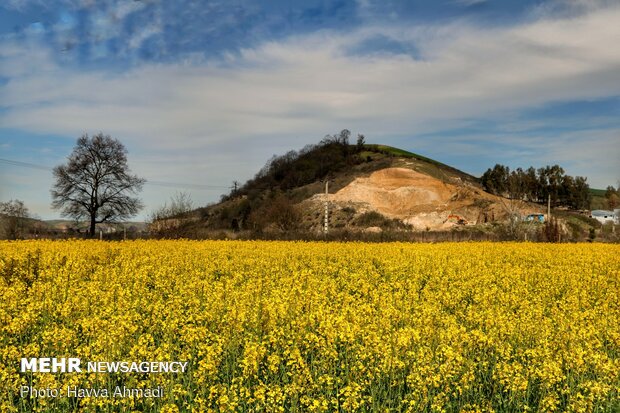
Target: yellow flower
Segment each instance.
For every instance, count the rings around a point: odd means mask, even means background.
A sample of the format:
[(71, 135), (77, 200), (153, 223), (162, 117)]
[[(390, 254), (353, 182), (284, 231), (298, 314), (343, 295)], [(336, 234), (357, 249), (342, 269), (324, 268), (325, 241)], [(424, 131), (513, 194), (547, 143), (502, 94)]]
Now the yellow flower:
[[(118, 243), (73, 240), (0, 242), (0, 388), (0, 411), (72, 411), (78, 399), (20, 396), (21, 389), (79, 388), (162, 388), (164, 396), (152, 398), (88, 397), (79, 399), (79, 411), (141, 412), (415, 411), (460, 412), (527, 411), (612, 411), (620, 386), (620, 296), (619, 245), (486, 243), (400, 244), (204, 241), (137, 241)], [(20, 373), (20, 358), (77, 357), (86, 361), (188, 361), (187, 372), (172, 374)]]

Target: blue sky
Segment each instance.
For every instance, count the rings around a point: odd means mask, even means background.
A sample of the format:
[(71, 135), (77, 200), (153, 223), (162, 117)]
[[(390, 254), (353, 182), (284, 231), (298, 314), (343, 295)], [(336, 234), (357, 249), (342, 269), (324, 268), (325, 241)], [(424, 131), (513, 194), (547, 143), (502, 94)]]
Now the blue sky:
[(190, 187), (147, 185), (142, 193), (146, 206), (141, 219), (178, 191), (190, 192), (197, 206), (216, 201), (233, 180), (246, 181), (272, 156), (319, 141), (323, 136), (346, 128), (366, 135), (368, 141), (389, 144), (429, 156), (478, 176), (498, 161), (513, 168), (560, 163), (569, 174), (586, 176), (593, 187), (603, 187), (620, 181), (620, 3), (607, 0), (502, 1), (494, 0), (377, 1), (306, 1), (6, 0), (0, 6), (0, 158), (43, 166), (37, 169), (0, 161), (0, 201), (21, 198), (41, 218), (59, 217), (50, 207), (51, 173), (44, 168), (62, 163), (81, 134), (103, 132), (121, 140), (128, 148), (131, 169), (152, 182), (172, 182)]

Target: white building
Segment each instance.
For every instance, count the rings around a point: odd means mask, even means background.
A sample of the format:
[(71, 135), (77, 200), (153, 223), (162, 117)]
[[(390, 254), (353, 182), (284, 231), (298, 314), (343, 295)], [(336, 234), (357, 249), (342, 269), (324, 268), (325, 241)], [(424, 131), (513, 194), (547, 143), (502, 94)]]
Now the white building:
[(620, 210), (608, 211), (610, 210), (592, 210), (590, 216), (591, 217), (604, 224), (609, 223), (619, 223), (619, 214), (618, 214)]

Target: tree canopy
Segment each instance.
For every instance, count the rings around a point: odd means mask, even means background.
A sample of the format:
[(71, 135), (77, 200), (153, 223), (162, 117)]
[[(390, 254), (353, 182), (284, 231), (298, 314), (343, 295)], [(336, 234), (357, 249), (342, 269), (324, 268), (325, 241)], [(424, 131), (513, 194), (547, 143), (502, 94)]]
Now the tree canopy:
[(126, 219), (137, 214), (143, 205), (139, 198), (134, 196), (141, 190), (145, 180), (131, 174), (127, 162), (127, 150), (121, 142), (101, 133), (89, 138), (86, 134), (79, 138), (66, 164), (55, 167), (54, 172), (55, 182), (51, 191), (53, 200), (52, 207), (61, 210), (62, 215), (78, 219), (88, 218), (90, 222), (89, 234), (94, 236), (96, 224)]
[(489, 168), (482, 176), (481, 181), (485, 190), (496, 195), (507, 196), (513, 199), (519, 199), (545, 203), (549, 197), (553, 206), (563, 205), (576, 209), (588, 209), (591, 197), (587, 178), (579, 176), (575, 177), (566, 174), (563, 168), (558, 165), (548, 166), (536, 170), (533, 166), (526, 169), (518, 168), (512, 171), (507, 166), (496, 164), (493, 168)]

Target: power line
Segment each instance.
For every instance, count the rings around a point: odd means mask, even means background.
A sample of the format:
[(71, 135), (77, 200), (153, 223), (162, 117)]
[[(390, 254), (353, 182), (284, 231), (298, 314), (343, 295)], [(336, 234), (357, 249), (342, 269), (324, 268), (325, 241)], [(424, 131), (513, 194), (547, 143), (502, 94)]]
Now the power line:
[[(183, 183), (175, 182), (155, 181), (147, 180), (145, 184), (149, 185), (165, 187), (180, 188), (184, 188), (200, 190), (211, 190), (230, 189), (226, 186), (211, 185), (199, 184)], [(47, 166), (1, 158), (0, 159), (0, 163), (16, 166), (23, 167), (40, 170), (51, 171), (54, 169)]]
[(26, 167), (34, 169), (45, 170), (51, 171), (53, 169), (52, 168), (44, 166), (29, 163), (25, 162), (17, 161), (6, 159), (0, 158), (0, 162), (16, 166)]
[(169, 182), (158, 181), (154, 181), (146, 180), (146, 184), (157, 186), (172, 187), (183, 187), (195, 189), (229, 189), (229, 187), (225, 186), (210, 185), (196, 184)]

